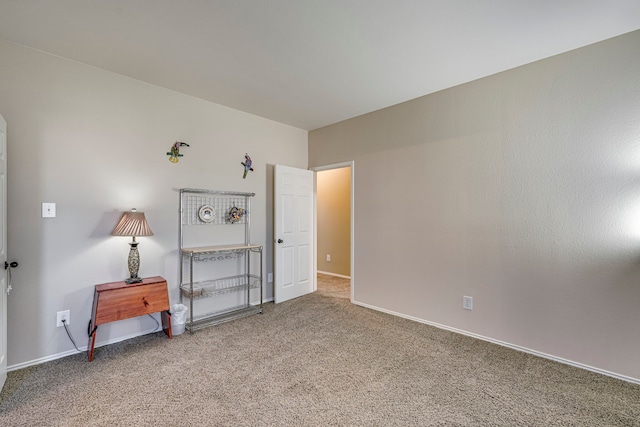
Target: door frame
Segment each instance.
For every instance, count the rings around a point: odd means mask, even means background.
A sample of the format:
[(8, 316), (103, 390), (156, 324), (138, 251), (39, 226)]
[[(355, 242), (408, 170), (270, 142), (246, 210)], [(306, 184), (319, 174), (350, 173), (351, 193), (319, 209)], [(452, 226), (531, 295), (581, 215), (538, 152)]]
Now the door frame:
[[(7, 314), (8, 304), (8, 292), (10, 289), (10, 272), (6, 267), (2, 269), (3, 276), (1, 282), (3, 286), (0, 286), (0, 303), (2, 306), (0, 310), (0, 391), (1, 391), (5, 383), (7, 376), (7, 366), (8, 350), (7, 346), (8, 340), (8, 318)], [(1, 261), (6, 265), (8, 253), (7, 244), (7, 175), (7, 122), (1, 114), (0, 116), (0, 126), (3, 130), (0, 134), (0, 160), (3, 164), (2, 172), (3, 176), (0, 182), (2, 187), (0, 206), (0, 227), (2, 227), (1, 240), (2, 238), (1, 248), (3, 252)]]
[(354, 256), (355, 234), (355, 180), (355, 161), (350, 161), (313, 167), (309, 168), (314, 174), (313, 205), (314, 216), (313, 221), (315, 243), (313, 250), (314, 291), (317, 290), (317, 254), (318, 250), (317, 245), (318, 240), (317, 237), (318, 232), (317, 227), (317, 172), (335, 169), (340, 169), (346, 167), (350, 167), (350, 302), (354, 303), (355, 285), (355, 269)]

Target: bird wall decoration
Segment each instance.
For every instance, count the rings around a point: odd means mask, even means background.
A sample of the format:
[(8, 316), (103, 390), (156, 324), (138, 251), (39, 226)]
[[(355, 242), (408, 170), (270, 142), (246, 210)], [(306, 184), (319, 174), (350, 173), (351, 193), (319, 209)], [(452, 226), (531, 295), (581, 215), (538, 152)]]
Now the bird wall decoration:
[(254, 170), (252, 167), (252, 161), (250, 156), (246, 153), (245, 156), (245, 162), (241, 162), (241, 163), (244, 167), (244, 170), (243, 179), (245, 179), (247, 175), (248, 171), (252, 171)]
[(170, 152), (165, 153), (170, 156), (169, 159), (172, 163), (176, 163), (179, 161), (179, 157), (183, 156), (184, 155), (179, 153), (180, 147), (189, 147), (190, 145), (184, 142), (176, 141), (172, 146), (170, 150)]

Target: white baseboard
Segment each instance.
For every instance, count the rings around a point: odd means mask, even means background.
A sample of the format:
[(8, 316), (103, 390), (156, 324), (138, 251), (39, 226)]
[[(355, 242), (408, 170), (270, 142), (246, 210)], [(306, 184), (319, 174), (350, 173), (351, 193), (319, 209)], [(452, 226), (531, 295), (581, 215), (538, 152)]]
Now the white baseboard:
[[(44, 363), (79, 353), (75, 348), (74, 349), (59, 353), (28, 361), (6, 367), (8, 372), (9, 372)], [(123, 341), (140, 336), (156, 332), (158, 332), (157, 328), (155, 328), (150, 330), (119, 337), (106, 341), (96, 343), (95, 348), (98, 348), (107, 345)], [(88, 346), (80, 347), (81, 352), (87, 352)]]
[(318, 269), (317, 273), (327, 275), (343, 278), (349, 279), (352, 277), (348, 276), (342, 275), (334, 273), (322, 271), (320, 271)]
[[(74, 349), (36, 359), (9, 366), (7, 368), (7, 372), (9, 372), (37, 365), (72, 355), (77, 354), (78, 352), (74, 347)], [(117, 343), (123, 341), (159, 331), (157, 327), (152, 329), (119, 337), (106, 341), (100, 342), (96, 342), (95, 348)], [(82, 352), (87, 352), (89, 346), (79, 347)], [(263, 299), (263, 303), (273, 301), (273, 298)], [(256, 303), (252, 303), (252, 305), (258, 305), (257, 301)]]
[(367, 304), (355, 301), (353, 301), (353, 304), (392, 315), (432, 326), (441, 329), (467, 336), (533, 355), (582, 369), (618, 379), (629, 383), (640, 384), (640, 379), (619, 374), (591, 366), (559, 357), (551, 355), (502, 341), (480, 335), (466, 331), (429, 321)]
[[(38, 365), (47, 362), (51, 361), (79, 353), (75, 349), (64, 352), (52, 355), (45, 357), (24, 362), (15, 365), (11, 365), (7, 367), (7, 372), (15, 371), (32, 366)], [(82, 351), (86, 351), (87, 347), (81, 348)]]
[[(75, 348), (74, 349), (59, 353), (28, 361), (13, 365), (7, 366), (7, 372), (9, 372), (37, 365), (72, 355), (79, 353)], [(148, 334), (157, 332), (161, 329), (157, 327), (152, 329), (119, 337), (114, 338), (110, 340), (101, 342), (96, 342), (95, 347), (96, 348), (116, 343)], [(89, 346), (79, 347), (82, 352), (87, 352)], [(274, 301), (273, 298), (263, 299), (263, 303)], [(259, 302), (252, 302), (251, 305), (259, 305)]]
[[(635, 378), (619, 374), (577, 362), (544, 353), (516, 345), (480, 335), (444, 325), (385, 309), (359, 302), (354, 300), (353, 304), (374, 310), (410, 320), (481, 340), (526, 353), (582, 369), (590, 371), (631, 383), (640, 384), (640, 379)], [(7, 366), (7, 371), (9, 372), (55, 360), (79, 353), (74, 349), (14, 365)], [(144, 332), (132, 334), (96, 344), (96, 348), (144, 335), (158, 331), (155, 329)], [(269, 298), (262, 301), (264, 302), (272, 302), (274, 298)], [(87, 352), (87, 346), (79, 348), (83, 352)]]

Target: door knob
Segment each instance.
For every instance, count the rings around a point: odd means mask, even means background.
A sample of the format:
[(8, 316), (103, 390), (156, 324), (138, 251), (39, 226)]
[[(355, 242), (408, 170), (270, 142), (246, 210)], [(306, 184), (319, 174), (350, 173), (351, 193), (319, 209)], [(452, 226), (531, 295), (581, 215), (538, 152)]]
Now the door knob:
[(284, 242), (283, 241), (282, 239), (278, 239), (277, 242), (278, 243), (280, 244)]

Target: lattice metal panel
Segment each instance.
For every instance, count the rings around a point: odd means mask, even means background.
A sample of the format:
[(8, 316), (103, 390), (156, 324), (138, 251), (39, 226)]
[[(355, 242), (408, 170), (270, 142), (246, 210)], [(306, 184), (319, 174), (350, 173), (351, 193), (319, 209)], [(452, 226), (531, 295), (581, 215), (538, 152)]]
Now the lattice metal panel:
[[(198, 225), (221, 224), (244, 224), (246, 220), (247, 208), (247, 198), (244, 196), (239, 196), (219, 194), (200, 194), (184, 193), (182, 196), (182, 221), (183, 225)], [(214, 212), (213, 220), (207, 222), (201, 218), (201, 210), (209, 208), (213, 208)], [(231, 218), (230, 214), (234, 211), (241, 213), (235, 218)]]

